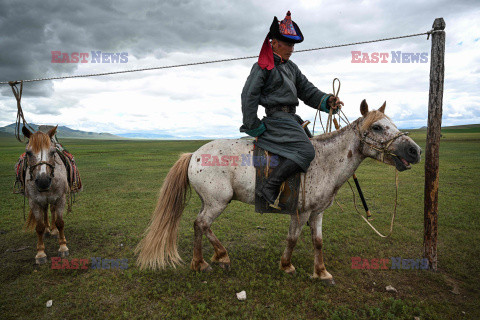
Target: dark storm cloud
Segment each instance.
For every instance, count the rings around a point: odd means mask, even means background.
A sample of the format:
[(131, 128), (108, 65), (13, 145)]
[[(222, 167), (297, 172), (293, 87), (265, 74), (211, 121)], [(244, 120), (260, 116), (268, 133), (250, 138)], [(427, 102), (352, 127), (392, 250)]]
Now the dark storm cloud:
[[(70, 74), (74, 73), (78, 65), (65, 63), (53, 64), (51, 52), (57, 50), (68, 53), (98, 50), (105, 52), (128, 52), (129, 56), (141, 58), (152, 54), (157, 57), (161, 57), (173, 51), (194, 52), (205, 48), (222, 47), (248, 47), (258, 40), (250, 36), (255, 33), (255, 25), (249, 21), (247, 12), (251, 11), (249, 3), (242, 3), (241, 9), (231, 3), (218, 1), (202, 1), (177, 0), (157, 2), (149, 1), (138, 2), (106, 1), (45, 1), (34, 3), (23, 1), (0, 1), (0, 39), (2, 49), (0, 53), (0, 77), (1, 81), (10, 80), (38, 78)], [(29, 90), (24, 91), (26, 96), (50, 96), (53, 90), (51, 82), (38, 82), (29, 84)], [(8, 86), (2, 86), (1, 91), (3, 95), (11, 94)]]
[[(0, 4), (0, 81), (75, 74), (78, 64), (51, 64), (51, 51), (58, 50), (69, 53), (97, 50), (105, 52), (128, 52), (130, 57), (143, 58), (150, 55), (160, 59), (172, 52), (194, 53), (204, 50), (216, 51), (227, 56), (248, 55), (257, 54), (274, 14), (282, 20), (286, 10), (291, 9), (293, 19), (298, 22), (305, 36), (305, 42), (296, 47), (303, 49), (325, 45), (373, 39), (382, 36), (389, 36), (429, 30), (434, 18), (447, 14), (461, 14), (473, 6), (476, 1), (451, 2), (439, 1), (433, 6), (430, 1), (420, 2), (391, 2), (388, 8), (355, 2), (335, 2), (311, 9), (301, 8), (295, 3), (278, 1), (275, 5), (266, 6), (254, 1), (185, 0), (149, 1), (54, 1), (48, 0), (39, 2), (3, 0)], [(50, 81), (29, 83), (24, 96), (49, 96), (53, 94), (53, 86)], [(330, 50), (315, 54), (304, 54), (305, 63), (318, 60), (319, 55), (325, 59), (335, 59), (337, 52)], [(10, 87), (2, 85), (0, 92), (4, 95), (11, 95)], [(111, 68), (128, 69), (124, 65)]]

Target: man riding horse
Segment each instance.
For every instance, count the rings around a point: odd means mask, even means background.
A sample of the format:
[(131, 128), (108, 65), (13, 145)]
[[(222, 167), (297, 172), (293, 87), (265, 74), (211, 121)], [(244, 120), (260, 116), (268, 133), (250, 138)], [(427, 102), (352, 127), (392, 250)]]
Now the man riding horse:
[[(280, 185), (289, 177), (299, 172), (306, 172), (315, 155), (314, 149), (302, 125), (303, 121), (299, 116), (295, 114), (300, 99), (308, 106), (328, 113), (332, 107), (332, 113), (336, 113), (343, 103), (332, 95), (326, 94), (317, 88), (302, 74), (297, 65), (289, 59), (296, 43), (302, 42), (304, 38), (297, 24), (291, 20), (291, 15), (289, 10), (284, 20), (280, 21), (275, 17), (263, 44), (258, 61), (253, 66), (243, 89), (241, 97), (242, 102), (243, 122), (240, 131), (257, 138), (255, 144), (263, 149), (280, 156), (286, 158), (255, 192), (272, 206), (279, 192)], [(266, 116), (261, 121), (257, 115), (258, 105), (265, 107)]]

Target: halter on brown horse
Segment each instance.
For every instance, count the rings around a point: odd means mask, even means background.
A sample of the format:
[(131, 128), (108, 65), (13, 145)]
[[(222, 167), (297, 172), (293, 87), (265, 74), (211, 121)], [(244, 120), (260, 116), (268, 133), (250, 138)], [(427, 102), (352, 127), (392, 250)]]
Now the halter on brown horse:
[(64, 233), (64, 227), (63, 214), (66, 203), (66, 195), (69, 190), (66, 167), (60, 158), (57, 154), (55, 145), (52, 141), (52, 137), (55, 135), (57, 127), (53, 128), (46, 133), (39, 131), (32, 133), (23, 126), (22, 133), (29, 139), (26, 149), (27, 173), (25, 179), (25, 196), (28, 198), (30, 209), (29, 215), (26, 223), (26, 227), (31, 229), (35, 228), (38, 237), (36, 261), (37, 264), (42, 264), (47, 262), (47, 257), (44, 251), (45, 249), (43, 239), (44, 233), (49, 229), (48, 218), (48, 208), (50, 208), (51, 216), (51, 223), (53, 230), (52, 234), (56, 234), (58, 228), (59, 242), (59, 255), (62, 257), (68, 256), (68, 250)]

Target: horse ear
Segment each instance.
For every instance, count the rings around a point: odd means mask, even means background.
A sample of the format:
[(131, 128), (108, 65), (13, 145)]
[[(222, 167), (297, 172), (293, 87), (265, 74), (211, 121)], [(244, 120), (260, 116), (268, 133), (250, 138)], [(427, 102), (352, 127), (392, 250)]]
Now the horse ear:
[(379, 111), (383, 113), (385, 113), (386, 102), (386, 100), (383, 104), (378, 110)]
[(360, 111), (363, 117), (365, 117), (367, 115), (368, 111), (368, 105), (365, 99), (363, 100), (362, 101), (360, 107)]
[(25, 137), (29, 139), (31, 137), (32, 133), (24, 126), (22, 128), (22, 132)]
[(47, 133), (50, 138), (52, 138), (56, 133), (58, 126), (58, 125), (48, 131), (48, 133)]

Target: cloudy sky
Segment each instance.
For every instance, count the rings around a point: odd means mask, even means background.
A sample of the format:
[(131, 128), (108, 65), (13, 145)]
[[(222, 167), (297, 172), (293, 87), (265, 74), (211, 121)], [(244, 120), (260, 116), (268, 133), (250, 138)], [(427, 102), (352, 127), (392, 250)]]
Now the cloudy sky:
[[(0, 81), (95, 73), (257, 55), (274, 15), (282, 20), (289, 9), (305, 36), (305, 41), (295, 46), (296, 50), (430, 31), (434, 18), (443, 17), (446, 22), (446, 39), (445, 86), (443, 110), (443, 125), (480, 123), (480, 3), (476, 1), (327, 1), (320, 0), (274, 1), (172, 0), (158, 1), (17, 1), (0, 0)], [(182, 138), (197, 136), (216, 138), (241, 136), (238, 129), (242, 121), (240, 94), (255, 59), (223, 63), (98, 77), (25, 83), (22, 102), (27, 121), (39, 124), (58, 124), (81, 130), (118, 134), (134, 132), (167, 133)], [(332, 79), (338, 77), (342, 82), (340, 96), (345, 103), (344, 111), (351, 120), (360, 116), (359, 104), (364, 97), (371, 107), (378, 108), (386, 99), (388, 115), (402, 128), (414, 128), (426, 125), (428, 100), (431, 41), (422, 36), (418, 37), (333, 49), (293, 54), (292, 59), (312, 83), (325, 92), (332, 92)], [(0, 127), (15, 122), (16, 104), (9, 85), (0, 85)], [(388, 63), (352, 63), (352, 51), (389, 53)], [(428, 54), (428, 63), (392, 63), (391, 51)], [(106, 53), (128, 53), (128, 63), (92, 63), (92, 51)], [(52, 63), (52, 50), (70, 55), (75, 52), (89, 54), (88, 63)], [(302, 103), (296, 111), (304, 118), (313, 121), (315, 111)], [(264, 116), (263, 107), (259, 107), (259, 118)]]

